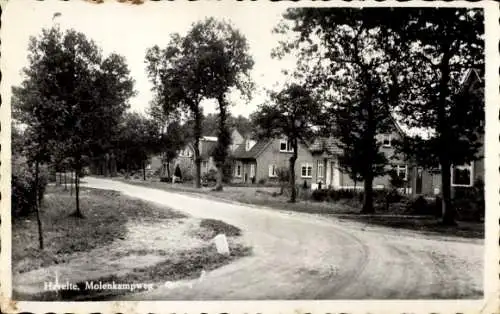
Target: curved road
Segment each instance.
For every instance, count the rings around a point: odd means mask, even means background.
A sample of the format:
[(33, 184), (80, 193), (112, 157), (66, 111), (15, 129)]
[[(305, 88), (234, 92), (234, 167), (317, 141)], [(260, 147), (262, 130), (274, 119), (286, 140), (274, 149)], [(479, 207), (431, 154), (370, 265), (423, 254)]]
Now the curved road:
[(370, 226), (360, 223), (313, 215), (287, 212), (224, 202), (206, 198), (131, 185), (119, 182), (89, 177), (85, 179), (88, 187), (117, 190), (127, 195), (162, 204), (197, 217), (219, 219), (241, 228), (246, 242), (253, 247), (253, 255), (238, 260), (228, 265), (207, 273), (203, 278), (134, 295), (128, 295), (123, 299), (154, 300), (210, 300), (301, 299), (394, 299), (481, 298), (483, 287), (483, 241), (423, 235), (415, 232), (394, 230), (390, 228)]

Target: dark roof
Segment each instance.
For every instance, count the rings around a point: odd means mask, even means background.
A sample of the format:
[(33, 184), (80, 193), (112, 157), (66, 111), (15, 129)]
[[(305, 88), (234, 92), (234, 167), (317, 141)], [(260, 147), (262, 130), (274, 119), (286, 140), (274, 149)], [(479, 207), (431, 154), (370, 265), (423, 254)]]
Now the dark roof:
[(217, 143), (216, 141), (208, 141), (204, 140), (206, 141), (199, 141), (203, 144), (201, 146), (202, 148), (200, 152), (200, 157), (203, 159), (208, 159), (212, 154), (216, 147)]
[(326, 153), (332, 155), (337, 155), (342, 153), (342, 149), (340, 147), (338, 140), (332, 137), (320, 137), (316, 139), (315, 139), (313, 143), (309, 146), (310, 151), (313, 153)]
[(238, 159), (255, 159), (271, 140), (267, 139), (263, 139), (265, 140), (259, 140), (248, 152), (246, 149), (246, 145), (244, 144), (240, 144), (234, 151), (232, 155), (233, 158)]

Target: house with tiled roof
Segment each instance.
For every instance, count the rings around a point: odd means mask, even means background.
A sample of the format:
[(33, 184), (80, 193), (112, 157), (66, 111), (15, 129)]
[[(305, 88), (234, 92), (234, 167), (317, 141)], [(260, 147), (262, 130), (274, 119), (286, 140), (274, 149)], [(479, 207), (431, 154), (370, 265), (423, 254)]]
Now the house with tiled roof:
[[(248, 138), (232, 152), (232, 157), (234, 162), (233, 175), (233, 182), (240, 183), (277, 182), (278, 178), (278, 171), (281, 169), (288, 170), (289, 166), (289, 159), (293, 152), (289, 141), (284, 138), (272, 138), (256, 140)], [(298, 147), (298, 156), (296, 161), (295, 174), (297, 185), (306, 181), (309, 187), (312, 181), (312, 156), (306, 142), (299, 142)]]
[[(217, 145), (217, 137), (213, 136), (202, 136), (199, 141), (199, 149), (201, 161), (201, 176), (211, 170), (216, 170), (216, 166), (212, 155)], [(178, 153), (177, 157), (173, 163), (174, 167), (179, 166), (181, 170), (182, 174), (187, 174), (193, 177), (195, 173), (194, 152), (194, 148), (193, 143), (187, 143)], [(242, 135), (236, 130), (232, 130), (232, 144), (230, 147), (230, 154), (243, 143), (244, 139)]]
[[(313, 187), (338, 189), (363, 188), (363, 182), (356, 182), (346, 173), (342, 171), (339, 162), (339, 157), (343, 153), (340, 142), (335, 137), (317, 137), (310, 146), (310, 150), (313, 157), (313, 175), (312, 177)], [(397, 122), (393, 120), (393, 127), (390, 132), (377, 135), (376, 138), (381, 144), (381, 150), (385, 155), (388, 161), (387, 170), (394, 169), (397, 175), (401, 177), (404, 181), (408, 181), (408, 174), (410, 166), (406, 160), (396, 155), (395, 149), (393, 143), (405, 136)], [(374, 179), (373, 184), (375, 188), (384, 188), (389, 186), (390, 178), (389, 174)]]

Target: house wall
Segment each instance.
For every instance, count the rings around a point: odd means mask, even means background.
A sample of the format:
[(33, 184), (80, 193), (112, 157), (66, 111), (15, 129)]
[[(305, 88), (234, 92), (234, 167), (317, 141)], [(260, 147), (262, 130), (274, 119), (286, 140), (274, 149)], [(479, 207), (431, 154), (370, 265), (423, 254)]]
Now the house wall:
[[(272, 141), (257, 158), (256, 175), (256, 182), (262, 179), (269, 181), (276, 181), (278, 178), (269, 177), (269, 165), (275, 164), (279, 168), (284, 167), (288, 169), (289, 165), (289, 159), (293, 153), (291, 152), (280, 152), (280, 139), (273, 139)], [(302, 184), (305, 180), (310, 187), (313, 178), (305, 178), (301, 176), (301, 164), (305, 163), (309, 163), (313, 168), (312, 172), (314, 173), (313, 156), (304, 144), (299, 143), (298, 148), (298, 154), (295, 166), (295, 175), (297, 184)]]

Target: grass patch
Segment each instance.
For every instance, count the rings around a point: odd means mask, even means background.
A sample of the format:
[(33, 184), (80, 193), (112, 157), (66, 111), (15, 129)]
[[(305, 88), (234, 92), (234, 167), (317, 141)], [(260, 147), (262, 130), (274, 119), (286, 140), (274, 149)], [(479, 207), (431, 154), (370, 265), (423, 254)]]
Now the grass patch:
[(117, 239), (123, 239), (127, 232), (125, 225), (128, 220), (154, 222), (164, 219), (175, 219), (185, 217), (183, 214), (139, 200), (130, 198), (113, 191), (82, 188), (80, 200), (80, 205), (85, 219), (72, 216), (75, 210), (75, 197), (61, 187), (49, 186), (41, 210), (41, 215), (45, 248), (41, 251), (38, 247), (38, 232), (35, 214), (12, 221), (12, 260), (13, 272), (20, 273), (47, 266), (66, 262), (75, 252), (85, 252), (109, 244)]
[(241, 229), (232, 225), (226, 223), (222, 221), (213, 219), (203, 219), (200, 223), (200, 229), (195, 232), (197, 236), (204, 240), (209, 240), (213, 238), (218, 234), (224, 234), (228, 237), (236, 237), (241, 235)]
[[(231, 253), (229, 256), (218, 254), (214, 246), (212, 245), (185, 251), (179, 252), (173, 256), (170, 256), (163, 261), (153, 266), (144, 268), (136, 268), (131, 272), (124, 275), (113, 275), (93, 280), (94, 283), (102, 282), (103, 284), (115, 282), (116, 283), (155, 283), (155, 287), (161, 286), (167, 281), (171, 282), (183, 279), (191, 279), (198, 278), (203, 270), (209, 271), (225, 265), (238, 258), (250, 255), (252, 251), (249, 247), (246, 247), (239, 244), (230, 244)], [(85, 282), (76, 283), (80, 289), (79, 291), (65, 290), (58, 293), (51, 291), (43, 292), (31, 298), (38, 301), (51, 300), (69, 300), (76, 301), (95, 300), (109, 300), (117, 296), (124, 295), (131, 292), (130, 290), (114, 290), (110, 289), (102, 290), (93, 290), (85, 289), (86, 285)]]

